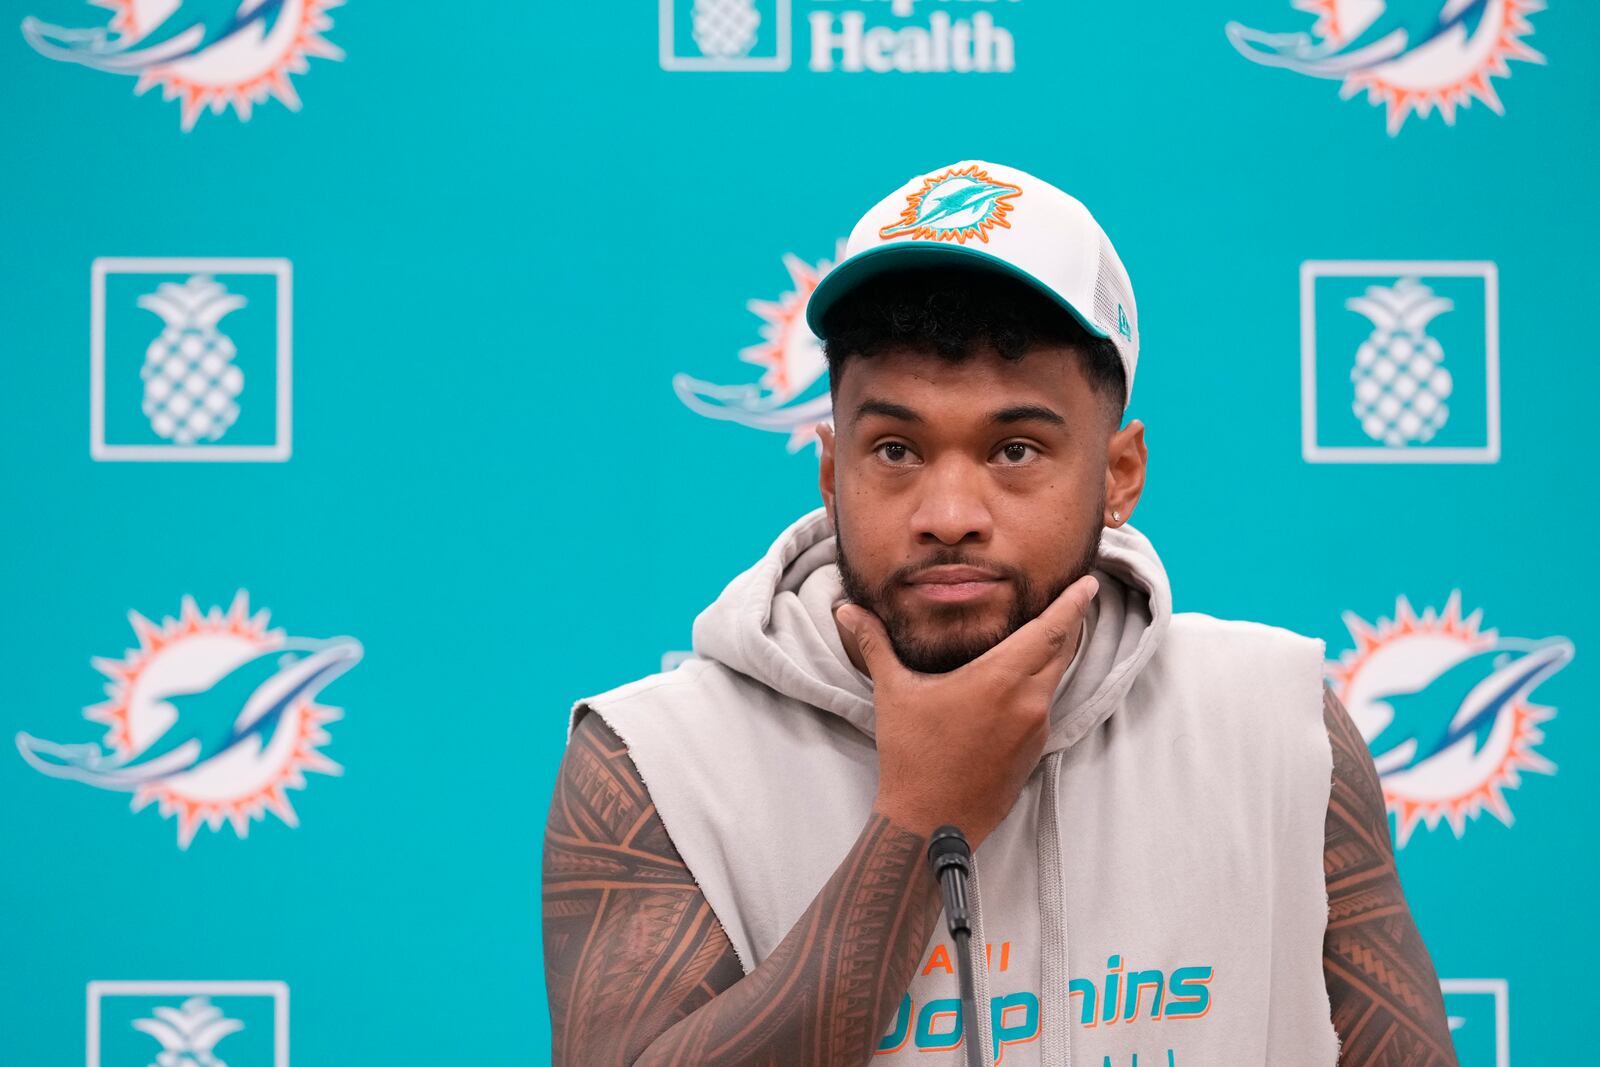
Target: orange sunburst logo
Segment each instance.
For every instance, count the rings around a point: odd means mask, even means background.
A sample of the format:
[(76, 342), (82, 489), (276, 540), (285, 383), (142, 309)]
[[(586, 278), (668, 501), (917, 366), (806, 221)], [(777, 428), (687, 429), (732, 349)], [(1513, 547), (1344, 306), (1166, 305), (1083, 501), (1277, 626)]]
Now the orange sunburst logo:
[(1545, 9), (1545, 0), (1470, 0), (1466, 3), (1444, 4), (1434, 0), (1292, 0), (1293, 6), (1316, 17), (1310, 33), (1266, 33), (1231, 23), (1226, 30), (1235, 47), (1251, 61), (1341, 81), (1340, 97), (1348, 99), (1364, 92), (1371, 103), (1386, 107), (1388, 131), (1395, 136), (1411, 114), (1423, 118), (1436, 113), (1453, 126), (1457, 111), (1478, 100), (1497, 114), (1505, 113), (1492, 80), (1511, 76), (1511, 60), (1543, 64), (1546, 58), (1525, 41), (1534, 31), (1529, 17)]
[(961, 169), (953, 167), (939, 174), (923, 176), (922, 187), (907, 195), (907, 203), (898, 220), (879, 229), (879, 237), (884, 240), (903, 238), (914, 240), (953, 241), (963, 245), (972, 238), (987, 243), (990, 231), (996, 228), (1010, 229), (1006, 217), (1014, 208), (1013, 201), (1022, 195), (1021, 187), (995, 180), (979, 166), (975, 164)]
[(1431, 830), (1443, 821), (1461, 838), (1467, 822), (1486, 810), (1508, 827), (1514, 820), (1504, 793), (1521, 785), (1521, 771), (1553, 775), (1557, 767), (1537, 751), (1545, 739), (1540, 725), (1554, 717), (1556, 710), (1531, 703), (1533, 690), (1572, 661), (1573, 645), (1563, 637), (1537, 641), (1502, 638), (1493, 630), (1483, 630), (1481, 610), (1463, 617), (1459, 592), (1452, 592), (1443, 610), (1416, 612), (1404, 597), (1398, 599), (1394, 617), (1369, 623), (1350, 612), (1343, 617), (1356, 646), (1328, 665), (1329, 683), (1366, 738), (1379, 771), (1388, 808), (1396, 818), (1396, 847), (1403, 847), (1419, 825)]
[(344, 53), (323, 35), (333, 26), (328, 12), (345, 0), (262, 0), (258, 3), (202, 3), (195, 0), (88, 0), (92, 5), (111, 10), (110, 23), (102, 29), (82, 30), (51, 26), (31, 17), (23, 21), (23, 34), (34, 48), (47, 57), (115, 73), (136, 75), (136, 95), (160, 86), (164, 99), (180, 102), (182, 129), (190, 130), (205, 110), (218, 114), (230, 107), (245, 121), (255, 106), (273, 98), (295, 111), (301, 106), (290, 76), (307, 72), (309, 57), (341, 61)]
[(239, 591), (229, 608), (201, 612), (193, 598), (184, 597), (178, 617), (155, 623), (135, 611), (128, 614), (138, 644), (119, 659), (95, 658), (92, 665), (107, 678), (106, 701), (83, 709), (86, 718), (105, 727), (103, 744), (58, 744), (19, 733), (16, 744), (27, 763), (46, 774), (132, 794), (132, 811), (156, 803), (162, 816), (177, 818), (179, 846), (186, 849), (202, 825), (216, 831), (226, 821), (240, 838), (269, 811), (293, 828), (299, 822), (287, 792), (305, 787), (306, 772), (339, 775), (343, 769), (321, 751), (330, 739), (324, 727), (342, 717), (340, 710), (314, 702), (320, 691), (361, 659), (361, 645), (348, 637), (319, 642), (287, 638), (282, 630), (269, 628), (267, 611), (250, 612), (247, 593)]
[(793, 286), (774, 300), (751, 299), (746, 308), (762, 320), (759, 330), (760, 342), (741, 349), (739, 359), (763, 368), (756, 384), (724, 386), (679, 373), (673, 379), (674, 388), (683, 403), (695, 412), (713, 418), (737, 422), (749, 427), (787, 434), (789, 452), (797, 452), (808, 444), (817, 445), (816, 427), (831, 422), (831, 398), (826, 389), (826, 362), (821, 343), (806, 322), (805, 311), (812, 293), (843, 252), (843, 241), (837, 243), (835, 261), (824, 259), (813, 265), (793, 254), (784, 254), (783, 263)]

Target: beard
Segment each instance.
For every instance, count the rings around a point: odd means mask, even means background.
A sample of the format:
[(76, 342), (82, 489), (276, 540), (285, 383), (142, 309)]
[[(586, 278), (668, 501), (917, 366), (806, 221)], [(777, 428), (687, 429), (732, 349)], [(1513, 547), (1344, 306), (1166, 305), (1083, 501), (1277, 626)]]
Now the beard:
[[(945, 547), (921, 562), (898, 569), (876, 586), (870, 585), (849, 562), (843, 535), (836, 530), (836, 561), (846, 597), (873, 612), (883, 623), (895, 655), (908, 669), (924, 673), (948, 673), (976, 659), (1043, 612), (1071, 584), (1092, 571), (1098, 559), (1102, 529), (1097, 525), (1091, 530), (1063, 572), (1036, 581), (1024, 572), (955, 547)], [(1009, 582), (1014, 595), (1006, 619), (998, 625), (981, 626), (979, 621), (987, 606), (931, 605), (928, 620), (919, 620), (898, 608), (896, 595), (917, 572), (937, 565), (966, 565), (990, 569)]]

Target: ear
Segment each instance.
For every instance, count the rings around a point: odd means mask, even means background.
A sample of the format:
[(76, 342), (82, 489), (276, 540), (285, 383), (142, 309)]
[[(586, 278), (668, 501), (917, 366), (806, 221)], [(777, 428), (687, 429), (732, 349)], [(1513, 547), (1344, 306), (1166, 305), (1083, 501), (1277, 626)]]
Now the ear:
[(816, 428), (820, 446), (819, 463), (819, 490), (831, 524), (837, 531), (837, 524), (835, 507), (836, 497), (835, 470), (835, 432), (832, 426), (825, 423), (819, 423)]
[[(1146, 476), (1147, 456), (1142, 421), (1130, 420), (1128, 424), (1117, 431), (1110, 437), (1106, 474), (1106, 499), (1103, 523), (1107, 526), (1121, 526), (1130, 519), (1142, 494)], [(1120, 519), (1113, 517), (1113, 511), (1120, 515)]]

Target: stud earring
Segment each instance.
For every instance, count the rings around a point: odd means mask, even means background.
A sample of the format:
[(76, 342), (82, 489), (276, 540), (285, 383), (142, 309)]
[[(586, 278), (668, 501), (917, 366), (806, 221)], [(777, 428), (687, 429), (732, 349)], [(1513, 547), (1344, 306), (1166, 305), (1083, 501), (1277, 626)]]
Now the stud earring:
[(1114, 509), (1112, 512), (1112, 518), (1114, 523), (1120, 524), (1122, 521), (1122, 517), (1119, 511)]

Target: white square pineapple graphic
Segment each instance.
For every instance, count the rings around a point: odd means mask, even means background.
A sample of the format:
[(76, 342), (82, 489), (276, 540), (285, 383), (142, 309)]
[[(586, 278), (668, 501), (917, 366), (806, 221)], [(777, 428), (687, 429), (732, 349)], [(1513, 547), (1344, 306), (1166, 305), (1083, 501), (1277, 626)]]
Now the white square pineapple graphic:
[(660, 66), (666, 71), (781, 71), (789, 69), (791, 52), (790, 0), (659, 0)]
[(91, 294), (91, 455), (102, 461), (287, 461), (291, 446), (292, 275), (287, 259), (204, 258), (99, 258), (93, 262)]
[(1495, 463), (1500, 457), (1498, 277), (1494, 263), (1422, 261), (1310, 261), (1301, 266), (1303, 454), (1306, 461), (1326, 463)]
[(97, 981), (88, 983), (87, 1037), (87, 1067), (289, 1067), (289, 992), (286, 984), (278, 981)]

